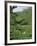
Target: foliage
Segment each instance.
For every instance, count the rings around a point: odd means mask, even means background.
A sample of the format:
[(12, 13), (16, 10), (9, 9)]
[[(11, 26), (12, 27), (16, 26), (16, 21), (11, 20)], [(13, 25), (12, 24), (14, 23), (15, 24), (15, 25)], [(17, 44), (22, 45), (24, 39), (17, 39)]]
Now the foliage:
[(24, 10), (20, 12), (18, 12), (12, 13), (11, 11), (10, 16), (10, 37), (11, 41), (13, 39), (31, 39), (32, 37), (32, 9), (30, 8), (25, 10)]

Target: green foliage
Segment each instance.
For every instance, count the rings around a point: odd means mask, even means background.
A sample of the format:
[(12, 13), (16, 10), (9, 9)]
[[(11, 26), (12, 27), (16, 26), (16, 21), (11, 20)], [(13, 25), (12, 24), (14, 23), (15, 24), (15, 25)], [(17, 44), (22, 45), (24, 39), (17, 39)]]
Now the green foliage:
[(27, 10), (25, 10), (21, 12), (10, 13), (10, 37), (11, 41), (13, 39), (31, 39), (32, 37), (32, 9), (30, 8)]

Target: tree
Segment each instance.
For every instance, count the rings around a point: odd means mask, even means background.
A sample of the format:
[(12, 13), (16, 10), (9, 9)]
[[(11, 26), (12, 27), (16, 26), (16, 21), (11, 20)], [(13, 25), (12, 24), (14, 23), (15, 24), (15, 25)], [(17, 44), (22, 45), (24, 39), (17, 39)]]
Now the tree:
[(10, 6), (10, 13), (12, 13), (12, 10), (16, 8), (18, 7), (16, 6), (12, 6), (14, 7)]

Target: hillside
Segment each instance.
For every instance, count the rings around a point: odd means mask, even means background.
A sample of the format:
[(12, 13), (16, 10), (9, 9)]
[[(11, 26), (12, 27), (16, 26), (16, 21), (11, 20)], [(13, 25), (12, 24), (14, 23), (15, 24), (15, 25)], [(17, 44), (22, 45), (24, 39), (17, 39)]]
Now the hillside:
[(30, 7), (29, 9), (21, 11), (21, 12), (10, 13), (10, 37), (11, 41), (13, 39), (31, 39), (32, 37), (32, 9)]

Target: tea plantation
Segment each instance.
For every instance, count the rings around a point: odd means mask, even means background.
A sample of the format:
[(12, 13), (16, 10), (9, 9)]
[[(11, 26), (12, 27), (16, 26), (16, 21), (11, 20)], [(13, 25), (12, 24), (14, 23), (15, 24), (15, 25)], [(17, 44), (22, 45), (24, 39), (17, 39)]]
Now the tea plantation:
[(15, 13), (11, 12), (10, 15), (10, 40), (15, 39), (15, 40), (18, 39), (18, 40), (25, 39), (31, 39), (32, 37), (32, 9), (30, 8), (28, 9), (26, 9), (20, 12), (13, 12)]

